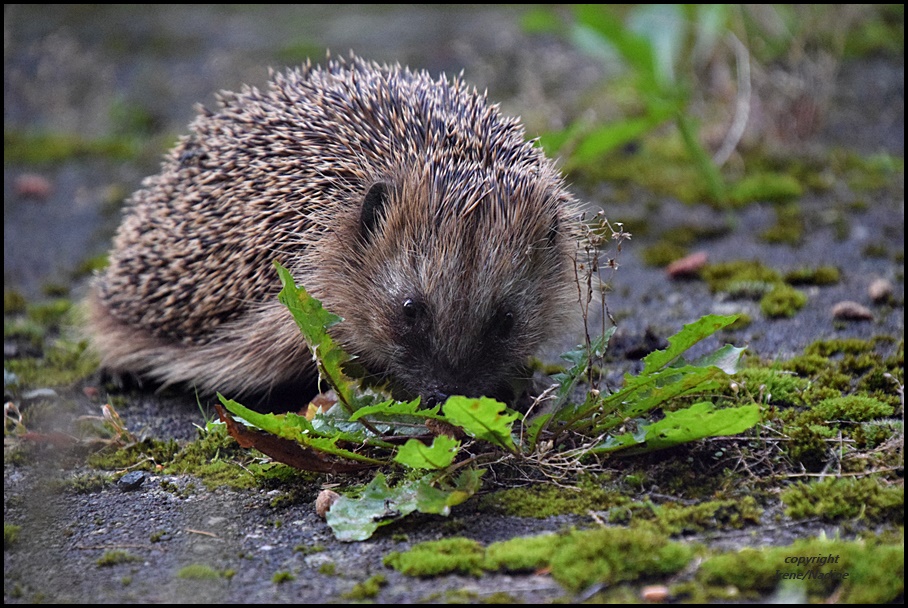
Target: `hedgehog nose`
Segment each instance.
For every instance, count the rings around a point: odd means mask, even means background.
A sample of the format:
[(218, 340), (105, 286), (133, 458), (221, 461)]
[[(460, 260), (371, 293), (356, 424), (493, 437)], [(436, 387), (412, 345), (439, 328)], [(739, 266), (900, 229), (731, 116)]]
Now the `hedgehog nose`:
[(432, 389), (424, 395), (425, 404), (430, 407), (446, 402), (450, 395), (448, 392), (438, 389)]

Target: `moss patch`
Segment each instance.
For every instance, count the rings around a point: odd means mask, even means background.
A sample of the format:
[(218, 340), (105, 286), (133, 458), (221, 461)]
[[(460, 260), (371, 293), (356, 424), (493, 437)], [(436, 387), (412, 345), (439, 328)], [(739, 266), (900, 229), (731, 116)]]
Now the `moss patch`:
[(383, 563), (405, 574), (413, 576), (432, 576), (449, 573), (458, 573), (478, 576), (482, 573), (485, 550), (479, 542), (461, 537), (455, 537), (436, 541), (432, 541), (416, 545), (406, 552), (392, 552), (384, 558)]
[(807, 297), (804, 293), (785, 284), (779, 284), (774, 287), (760, 299), (760, 308), (764, 315), (771, 318), (793, 317), (807, 302)]
[(190, 564), (180, 569), (177, 574), (177, 578), (193, 580), (217, 580), (221, 578), (221, 574), (211, 567), (203, 564)]
[(726, 593), (730, 586), (745, 598), (754, 598), (771, 593), (785, 583), (792, 584), (803, 591), (811, 602), (823, 601), (833, 595), (839, 603), (873, 604), (897, 601), (904, 592), (904, 548), (900, 545), (883, 544), (873, 541), (828, 541), (816, 539), (797, 542), (791, 546), (750, 549), (713, 556), (704, 561), (697, 573), (697, 579), (706, 586), (724, 588), (719, 593)]
[(781, 496), (782, 502), (787, 505), (786, 513), (796, 519), (818, 517), (826, 521), (834, 521), (845, 519), (860, 518), (875, 522), (885, 521), (904, 522), (904, 488), (900, 485), (886, 486), (871, 478), (829, 478), (824, 480), (810, 483), (798, 483), (783, 492)]
[(615, 584), (619, 582), (677, 572), (688, 563), (695, 551), (690, 546), (670, 541), (667, 536), (655, 532), (622, 528), (602, 528), (591, 530), (577, 530), (562, 534), (519, 538), (491, 544), (486, 549), (478, 542), (461, 537), (423, 543), (404, 553), (394, 552), (385, 557), (384, 563), (406, 574), (414, 576), (431, 576), (455, 572), (478, 575), (485, 571), (499, 571), (520, 572), (549, 566), (554, 578), (568, 589), (579, 591), (595, 583)]

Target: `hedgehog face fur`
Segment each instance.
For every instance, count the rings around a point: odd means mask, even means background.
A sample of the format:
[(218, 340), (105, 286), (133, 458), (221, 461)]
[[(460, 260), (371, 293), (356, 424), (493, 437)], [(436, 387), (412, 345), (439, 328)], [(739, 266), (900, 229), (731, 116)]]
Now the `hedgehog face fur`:
[(106, 272), (96, 280), (89, 302), (94, 343), (108, 368), (148, 375), (166, 383), (189, 382), (204, 390), (248, 394), (313, 376), (312, 360), (288, 312), (275, 300), (279, 285), (270, 261), (278, 258), (325, 307), (345, 319), (331, 332), (373, 374), (388, 376), (404, 392), (437, 401), (452, 393), (510, 398), (510, 384), (526, 361), (558, 328), (577, 293), (572, 267), (574, 204), (553, 164), (525, 138), (522, 127), (459, 81), (433, 80), (427, 74), (353, 59), (276, 74), (266, 92), (250, 89), (221, 96), (219, 112), (202, 112), (155, 177), (149, 178), (131, 200)]

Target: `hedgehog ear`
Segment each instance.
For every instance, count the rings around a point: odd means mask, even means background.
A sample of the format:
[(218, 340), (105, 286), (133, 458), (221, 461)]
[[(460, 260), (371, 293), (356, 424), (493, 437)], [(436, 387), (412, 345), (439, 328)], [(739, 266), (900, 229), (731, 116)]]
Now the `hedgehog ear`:
[(560, 221), (557, 214), (553, 219), (549, 227), (548, 236), (547, 234), (549, 246), (554, 246), (558, 241), (560, 225)]
[(377, 225), (383, 215), (384, 208), (388, 200), (390, 188), (389, 184), (382, 182), (376, 182), (370, 188), (364, 197), (361, 209), (360, 226), (361, 235), (367, 243), (376, 231)]

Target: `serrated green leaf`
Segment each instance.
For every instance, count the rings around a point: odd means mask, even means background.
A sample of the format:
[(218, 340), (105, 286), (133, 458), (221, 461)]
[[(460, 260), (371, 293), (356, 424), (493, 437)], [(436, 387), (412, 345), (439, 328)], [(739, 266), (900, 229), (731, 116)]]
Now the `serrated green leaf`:
[(326, 330), (343, 319), (323, 308), (320, 301), (314, 298), (301, 286), (297, 286), (290, 272), (277, 261), (273, 262), (283, 286), (278, 296), (279, 301), (288, 308), (300, 330), (312, 354), (320, 375), (336, 392), (341, 403), (349, 408), (352, 401), (351, 381), (343, 374), (341, 366), (351, 359), (334, 341)]
[(227, 410), (256, 428), (276, 436), (294, 441), (306, 447), (332, 455), (356, 461), (382, 465), (381, 461), (365, 456), (337, 446), (338, 441), (343, 440), (358, 444), (363, 442), (361, 435), (353, 435), (335, 432), (325, 436), (314, 428), (306, 418), (292, 413), (282, 414), (265, 414), (256, 412), (218, 394), (218, 398)]
[(326, 515), (326, 520), (339, 541), (359, 541), (368, 539), (378, 527), (391, 523), (415, 511), (445, 515), (449, 514), (450, 508), (464, 501), (478, 491), (482, 472), (469, 469), (458, 477), (451, 488), (438, 488), (432, 483), (437, 474), (430, 474), (418, 480), (404, 483), (394, 488), (389, 487), (383, 474), (379, 473), (357, 499), (343, 496), (334, 503)]
[(560, 385), (556, 392), (553, 407), (555, 408), (564, 403), (571, 394), (588, 366), (591, 352), (594, 358), (600, 358), (605, 354), (609, 340), (618, 327), (614, 326), (608, 329), (600, 336), (591, 342), (588, 348), (579, 346), (574, 350), (565, 353), (560, 356), (572, 365), (566, 372), (553, 375), (553, 380)]
[(744, 347), (735, 347), (731, 345), (726, 345), (716, 351), (708, 354), (691, 363), (692, 366), (705, 367), (713, 366), (719, 368), (727, 374), (732, 375), (738, 372), (738, 365), (742, 355), (746, 348)]
[(516, 451), (511, 434), (511, 428), (514, 421), (520, 416), (516, 413), (507, 413), (506, 405), (496, 400), (488, 398), (469, 398), (461, 396), (453, 396), (446, 401), (442, 408), (445, 417), (448, 422), (460, 427), (470, 436), (507, 449), (513, 452)]
[(669, 365), (695, 344), (737, 320), (737, 315), (724, 316), (714, 315), (707, 315), (692, 323), (685, 325), (680, 332), (669, 338), (669, 347), (664, 350), (657, 350), (643, 358), (644, 366), (641, 376), (652, 373)]
[(533, 417), (529, 423), (525, 425), (524, 436), (522, 447), (525, 451), (532, 451), (535, 447), (540, 433), (554, 416), (550, 413), (546, 413)]
[(759, 405), (755, 404), (730, 408), (718, 409), (710, 402), (703, 401), (684, 409), (667, 413), (663, 419), (649, 426), (647, 430), (647, 445), (653, 449), (659, 449), (705, 438), (735, 435), (742, 433), (759, 423), (761, 419)]
[(407, 402), (398, 402), (391, 400), (358, 409), (348, 420), (355, 421), (366, 415), (378, 417), (380, 419), (386, 419), (397, 416), (408, 416), (425, 419), (445, 419), (439, 414), (440, 404), (430, 409), (419, 409), (420, 399), (418, 398)]
[(444, 434), (435, 437), (431, 446), (427, 446), (423, 442), (412, 438), (399, 448), (394, 458), (396, 462), (415, 469), (444, 469), (450, 465), (457, 453), (461, 442)]
[(710, 402), (699, 402), (687, 408), (667, 413), (663, 419), (655, 423), (639, 425), (636, 433), (628, 433), (608, 439), (591, 451), (596, 452), (607, 452), (637, 446), (639, 451), (648, 451), (661, 449), (706, 438), (737, 435), (755, 426), (761, 419), (759, 406), (755, 404), (731, 408), (718, 409)]
[(245, 421), (250, 425), (261, 430), (283, 438), (298, 441), (300, 437), (310, 433), (313, 437), (317, 434), (306, 418), (293, 414), (274, 414), (257, 412), (246, 407), (233, 400), (227, 399), (218, 392), (217, 396), (225, 408), (230, 412)]

